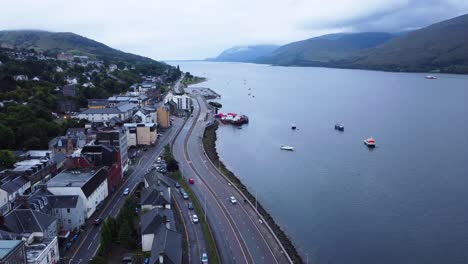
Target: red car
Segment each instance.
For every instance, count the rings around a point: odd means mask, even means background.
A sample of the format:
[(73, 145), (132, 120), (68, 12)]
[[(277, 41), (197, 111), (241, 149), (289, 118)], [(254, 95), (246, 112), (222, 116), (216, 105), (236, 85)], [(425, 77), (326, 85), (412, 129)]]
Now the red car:
[(189, 181), (190, 184), (194, 184), (194, 179), (192, 178), (190, 178)]

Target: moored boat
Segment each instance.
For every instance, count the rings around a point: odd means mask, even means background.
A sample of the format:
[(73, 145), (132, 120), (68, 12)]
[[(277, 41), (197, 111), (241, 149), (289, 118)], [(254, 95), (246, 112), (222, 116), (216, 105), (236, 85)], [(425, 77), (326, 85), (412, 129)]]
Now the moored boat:
[(437, 77), (431, 75), (427, 75), (426, 77), (425, 75), (425, 79), (437, 79)]
[(334, 128), (336, 129), (334, 130), (344, 131), (344, 126), (342, 124), (338, 123), (336, 123)]
[(294, 149), (294, 147), (286, 145), (282, 145), (281, 144), (280, 149), (284, 150), (293, 151)]
[(366, 145), (370, 148), (374, 148), (376, 145), (375, 139), (371, 137), (369, 139), (368, 137), (365, 141), (364, 139), (364, 144)]
[(291, 127), (292, 130), (296, 130), (297, 128), (298, 127), (294, 124), (292, 124)]

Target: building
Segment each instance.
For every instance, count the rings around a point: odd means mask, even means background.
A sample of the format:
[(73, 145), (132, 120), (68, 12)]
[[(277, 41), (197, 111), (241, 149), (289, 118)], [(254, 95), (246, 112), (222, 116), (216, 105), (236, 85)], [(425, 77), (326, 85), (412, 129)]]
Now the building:
[(157, 239), (163, 239), (164, 230), (168, 229), (175, 231), (174, 228), (171, 229), (171, 222), (174, 227), (174, 219), (173, 214), (171, 210), (163, 210), (156, 208), (141, 215), (140, 224), (142, 239), (142, 251), (146, 252), (151, 250), (153, 245), (153, 241)]
[(161, 129), (162, 128), (165, 129), (170, 127), (170, 115), (169, 108), (166, 106), (162, 106), (158, 108), (157, 109), (157, 123)]
[(80, 119), (84, 119), (93, 122), (107, 122), (113, 118), (117, 118), (121, 120), (129, 120), (133, 116), (133, 112), (138, 108), (135, 104), (128, 103), (124, 103), (113, 107), (105, 108), (90, 108), (78, 114), (76, 118)]
[(144, 107), (148, 105), (149, 103), (149, 99), (146, 95), (142, 95), (138, 93), (129, 93), (125, 96), (113, 96), (108, 98), (109, 106), (115, 106), (122, 103), (130, 103), (138, 105), (140, 107)]
[(26, 75), (15, 75), (14, 77), (15, 81), (28, 81), (28, 76)]
[(116, 148), (110, 147), (103, 145), (86, 145), (81, 151), (81, 156), (85, 158), (89, 163), (88, 165), (82, 164), (82, 166), (93, 167), (106, 166), (106, 169), (109, 171), (107, 179), (108, 185), (108, 192), (114, 192), (121, 181), (123, 176), (121, 164), (120, 153)]
[(166, 95), (166, 96), (164, 100), (164, 104), (168, 105), (169, 104), (172, 102), (174, 103), (176, 108), (175, 110), (182, 111), (191, 111), (192, 109), (192, 99), (188, 96), (184, 94), (182, 95), (175, 95), (170, 92)]
[(118, 69), (118, 66), (116, 64), (112, 64), (110, 65), (109, 66), (109, 71), (112, 72)]
[(126, 127), (127, 140), (127, 144), (129, 148), (132, 146), (137, 146), (137, 129), (135, 124), (127, 124), (129, 123), (123, 125)]
[(128, 169), (129, 164), (127, 134), (125, 126), (117, 129), (111, 130), (105, 130), (97, 132), (96, 139), (95, 143), (99, 145), (103, 145), (115, 148), (120, 154), (122, 172), (122, 176)]
[(87, 142), (86, 130), (83, 128), (72, 128), (68, 129), (65, 136), (58, 137), (52, 145), (53, 151), (58, 152), (66, 154), (72, 154), (75, 150), (80, 149), (84, 146)]
[(154, 264), (163, 264), (167, 263), (180, 264), (182, 263), (182, 235), (174, 230), (165, 229), (154, 239), (151, 250), (149, 263)]
[(25, 242), (21, 240), (0, 240), (0, 264), (6, 264), (23, 263), (27, 263), (25, 244)]
[(47, 195), (46, 198), (51, 208), (51, 215), (57, 218), (58, 222), (58, 226), (59, 230), (69, 230), (67, 231), (79, 230), (81, 226), (85, 225), (85, 215), (86, 209), (83, 201), (80, 196), (76, 195)]
[(124, 126), (127, 130), (127, 140), (128, 146), (147, 145), (155, 145), (157, 138), (157, 128), (156, 124), (152, 123), (125, 123)]
[(141, 108), (136, 111), (133, 116), (133, 122), (138, 123), (156, 123), (157, 121), (157, 111), (154, 109), (147, 107), (143, 108)]
[(57, 173), (57, 165), (53, 155), (52, 151), (28, 151), (27, 153), (23, 154), (17, 158), (18, 162), (15, 163), (14, 168), (7, 172), (11, 174), (25, 177), (30, 182), (31, 186), (31, 191), (35, 190), (39, 184), (42, 184), (48, 181), (51, 177)]
[(59, 259), (58, 241), (57, 236), (58, 232), (57, 227), (57, 219), (46, 214), (29, 209), (16, 209), (5, 215), (2, 229), (22, 236), (25, 242), (27, 262), (29, 264), (35, 264), (58, 263)]
[(140, 200), (142, 209), (147, 209), (151, 210), (155, 208), (167, 209), (171, 209), (171, 190), (170, 185), (160, 179), (161, 174), (158, 172), (153, 172), (151, 173), (145, 174), (144, 179), (144, 183), (145, 189), (141, 193)]
[(93, 109), (100, 109), (108, 107), (108, 99), (88, 99), (88, 108)]
[(69, 61), (69, 62), (73, 61), (73, 55), (66, 54), (62, 52), (62, 53), (57, 54), (57, 60), (62, 61)]
[(0, 187), (0, 205), (1, 215), (5, 214), (10, 211), (14, 207), (15, 201), (17, 197), (22, 195), (31, 190), (31, 182), (21, 175), (17, 176), (12, 175), (1, 180), (2, 183)]
[(85, 218), (88, 219), (96, 211), (96, 207), (108, 197), (108, 186), (107, 181), (108, 171), (102, 167), (100, 168), (80, 168), (68, 169), (58, 174), (47, 183), (47, 187), (48, 191), (55, 195), (75, 195), (80, 196), (84, 203), (85, 207)]

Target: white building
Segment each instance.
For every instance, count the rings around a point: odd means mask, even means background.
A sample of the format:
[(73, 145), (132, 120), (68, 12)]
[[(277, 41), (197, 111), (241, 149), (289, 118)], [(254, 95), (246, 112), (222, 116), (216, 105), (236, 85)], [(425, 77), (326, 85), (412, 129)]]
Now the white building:
[(102, 202), (108, 195), (108, 190), (107, 181), (108, 171), (102, 167), (100, 168), (80, 168), (67, 170), (58, 174), (47, 183), (47, 187), (48, 191), (55, 195), (76, 195), (80, 196), (84, 203), (85, 207), (85, 218), (88, 219), (96, 210), (96, 206)]
[(106, 122), (113, 118), (118, 118), (124, 121), (129, 119), (133, 116), (133, 112), (138, 108), (135, 104), (127, 103), (123, 103), (114, 107), (104, 108), (90, 108), (82, 112), (75, 116), (76, 118), (81, 119), (85, 119), (91, 122)]
[(191, 97), (188, 96), (184, 94), (185, 95), (173, 95), (170, 91), (166, 96), (164, 100), (165, 105), (167, 102), (172, 101), (176, 104), (178, 110), (183, 110), (190, 111), (192, 106), (192, 101)]

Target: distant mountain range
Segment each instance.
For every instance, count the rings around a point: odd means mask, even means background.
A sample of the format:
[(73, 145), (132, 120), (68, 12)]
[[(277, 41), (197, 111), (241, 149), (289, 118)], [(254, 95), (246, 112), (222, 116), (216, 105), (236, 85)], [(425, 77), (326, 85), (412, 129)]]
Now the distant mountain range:
[(215, 58), (210, 58), (206, 60), (213, 61), (237, 62), (250, 62), (255, 60), (262, 56), (266, 56), (279, 47), (278, 45), (255, 45), (253, 46), (239, 46), (233, 47), (224, 51), (218, 56)]
[[(257, 55), (242, 61), (287, 66), (313, 66), (367, 69), (391, 71), (434, 72), (461, 73), (468, 73), (468, 15), (464, 15), (455, 18), (440, 22), (418, 30), (393, 34), (389, 33), (375, 32), (331, 34), (291, 43), (281, 46), (262, 55)], [(218, 58), (227, 52), (231, 59), (243, 53), (241, 49), (237, 50), (233, 48), (222, 53)]]
[(53, 32), (34, 30), (17, 30), (9, 31), (0, 31), (0, 44), (9, 44), (18, 49), (32, 49), (39, 50), (54, 54), (65, 52), (74, 55), (81, 55), (93, 57), (111, 62), (122, 61), (130, 63), (154, 63), (157, 62), (149, 58), (125, 52), (111, 48), (104, 44), (73, 33), (65, 32)]

